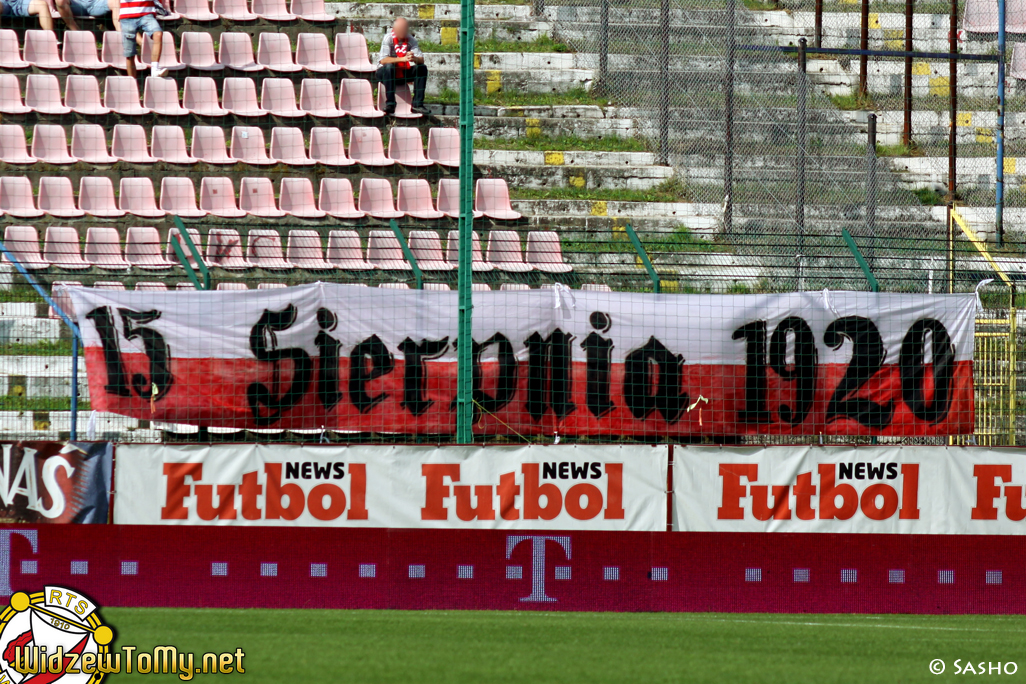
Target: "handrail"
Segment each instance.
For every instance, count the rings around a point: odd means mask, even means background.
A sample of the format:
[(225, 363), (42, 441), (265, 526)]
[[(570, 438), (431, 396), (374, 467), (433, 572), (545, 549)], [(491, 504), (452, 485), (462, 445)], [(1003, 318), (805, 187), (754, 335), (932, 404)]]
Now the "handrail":
[(390, 227), (397, 238), (405, 257), (410, 264), (414, 275), (416, 288), (414, 289), (423, 290), (423, 275), (417, 263), (416, 259), (406, 241), (396, 221), (393, 218), (389, 223)]
[(847, 229), (842, 229), (842, 237), (864, 274), (868, 282), (872, 292), (879, 292), (879, 285), (873, 273), (850, 233)]
[[(176, 216), (171, 217), (178, 231), (179, 240), (170, 240), (171, 245), (184, 269), (186, 274), (198, 290), (210, 290), (210, 274), (197, 247), (193, 242), (190, 235), (180, 218)], [(180, 240), (184, 240), (203, 276), (202, 286), (192, 266), (181, 247)]]
[(660, 279), (651, 262), (644, 247), (643, 247), (637, 234), (630, 223), (624, 225), (627, 234), (642, 264), (647, 271), (653, 286), (653, 293), (660, 293)]
[(960, 228), (971, 243), (989, 263), (992, 268), (1007, 286), (1013, 287), (1013, 283), (1006, 273), (990, 254), (985, 244), (976, 234), (971, 228), (966, 221), (957, 211), (954, 207), (950, 207), (950, 214), (953, 220)]

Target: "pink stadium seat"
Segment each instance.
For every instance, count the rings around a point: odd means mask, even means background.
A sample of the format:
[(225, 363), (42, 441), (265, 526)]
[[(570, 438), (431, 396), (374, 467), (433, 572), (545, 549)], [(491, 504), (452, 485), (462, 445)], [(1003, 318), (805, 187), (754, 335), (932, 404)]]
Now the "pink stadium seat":
[(290, 79), (280, 78), (265, 78), (262, 84), (261, 107), (275, 116), (290, 118), (303, 118), (306, 114), (297, 107), (294, 85)]
[(117, 159), (131, 163), (153, 163), (157, 161), (149, 153), (145, 129), (140, 125), (118, 124), (114, 126), (111, 148), (111, 154)]
[(246, 258), (248, 262), (257, 267), (270, 270), (291, 270), (294, 266), (283, 259), (283, 253), (280, 235), (276, 230), (268, 229), (254, 229), (249, 232)]
[(2, 176), (0, 180), (0, 210), (5, 213), (18, 218), (37, 218), (43, 216), (44, 212), (36, 207), (31, 181), (26, 177)]
[(307, 178), (281, 178), (279, 204), (281, 209), (289, 215), (299, 218), (323, 218), (327, 212), (319, 210), (316, 206), (312, 182)]
[(105, 31), (103, 35), (100, 60), (109, 66), (122, 71), (127, 71), (127, 66), (126, 60), (123, 54), (123, 48), (122, 33), (119, 31)]
[(428, 134), (427, 158), (443, 166), (455, 168), (459, 167), (460, 148), (459, 133), (456, 128), (430, 128)]
[(252, 267), (243, 256), (241, 244), (241, 239), (237, 230), (228, 228), (211, 228), (208, 233), (205, 261), (208, 265), (216, 266), (229, 270), (247, 269)]
[(551, 231), (533, 231), (528, 233), (527, 246), (527, 263), (542, 271), (552, 273), (564, 273), (572, 271), (572, 266), (564, 262), (558, 233)]
[[(392, 115), (396, 119), (418, 119), (424, 115), (412, 111), (412, 95), (410, 89), (409, 84), (396, 84), (396, 108)], [(383, 110), (386, 100), (386, 95), (384, 86), (380, 83), (377, 89), (377, 108)]]
[(95, 266), (109, 270), (122, 270), (127, 269), (131, 266), (122, 256), (120, 237), (116, 228), (108, 227), (90, 227), (87, 231), (85, 247), (85, 260)]
[(1020, 34), (1026, 34), (1026, 0), (1007, 0), (1006, 13), (1006, 31), (1011, 33)]
[[(56, 76), (51, 74), (29, 74), (26, 78), (25, 105), (38, 113), (56, 115), (62, 115), (70, 113), (71, 109), (62, 103), (59, 84)], [(17, 82), (16, 76), (11, 76)]]
[(384, 116), (384, 112), (377, 109), (372, 98), (370, 82), (360, 79), (341, 79), (339, 108), (355, 116), (365, 118), (379, 118)]
[(153, 126), (151, 130), (151, 153), (156, 159), (173, 164), (193, 164), (197, 162), (196, 158), (188, 154), (183, 128), (179, 126), (165, 126)]
[(302, 130), (298, 128), (280, 127), (274, 127), (271, 132), (270, 153), (271, 159), (293, 166), (311, 165), (315, 163), (307, 157)]
[[(228, 114), (228, 110), (219, 106), (217, 86), (214, 80), (208, 77), (186, 77), (183, 94), (183, 106), (195, 114), (208, 117), (222, 117)], [(255, 102), (255, 89), (254, 91), (254, 104)]]
[(211, 34), (200, 32), (183, 32), (181, 36), (181, 63), (190, 69), (204, 71), (218, 71), (223, 69), (223, 65), (218, 62), (215, 53)]
[(192, 21), (202, 22), (215, 21), (219, 18), (217, 14), (211, 12), (208, 0), (176, 0), (175, 5), (175, 11), (183, 17)]
[[(166, 259), (176, 265), (180, 263), (177, 254), (174, 249), (173, 242), (178, 241), (189, 263), (194, 267), (198, 265), (190, 250), (184, 240), (180, 239), (181, 234), (177, 228), (173, 227), (168, 230), (168, 238), (165, 253)], [(187, 228), (188, 234), (198, 251), (202, 249), (201, 237), (199, 231), (193, 228)], [(190, 288), (195, 288), (190, 283)]]
[[(168, 291), (167, 283), (161, 282), (137, 282), (134, 289), (137, 291)], [(145, 268), (145, 266), (141, 266), (139, 267)], [(126, 251), (127, 249), (127, 243), (126, 245)]]
[(472, 291), (491, 291), (491, 287), (485, 283), (472, 283)]
[(75, 124), (72, 131), (71, 155), (78, 160), (92, 164), (109, 164), (116, 163), (116, 159), (108, 154), (104, 128), (97, 124)]
[[(0, 128), (0, 161), (12, 164), (30, 164), (35, 162), (36, 158), (28, 153), (24, 127), (19, 125), (3, 124)], [(66, 139), (63, 141), (64, 155), (67, 156), (67, 146)], [(64, 135), (62, 127), (56, 126), (55, 128), (60, 129), (62, 140)], [(40, 148), (44, 153), (47, 147), (43, 143)], [(33, 132), (33, 143), (35, 146), (35, 139), (36, 131)], [(36, 130), (41, 126), (37, 123)]]
[(352, 166), (355, 162), (347, 157), (345, 153), (342, 131), (337, 128), (321, 127), (313, 127), (310, 132), (310, 158), (316, 162), (334, 166)]
[(137, 80), (129, 76), (111, 76), (106, 78), (105, 85), (104, 106), (122, 115), (143, 115), (151, 113), (149, 109), (141, 106)]
[(189, 110), (181, 105), (179, 99), (177, 82), (170, 78), (161, 78), (147, 77), (145, 80), (143, 96), (143, 105), (158, 114), (166, 116), (183, 116), (189, 114)]
[(996, 33), (998, 29), (998, 0), (966, 0), (964, 12), (963, 29), (973, 33)]
[(286, 33), (261, 32), (259, 37), (256, 61), (272, 71), (282, 73), (299, 72), (303, 68), (294, 62), (290, 40)]
[(83, 270), (91, 268), (91, 264), (82, 258), (78, 231), (71, 227), (49, 226), (46, 231), (44, 251), (44, 258), (53, 265), (68, 270)]
[(324, 260), (320, 235), (316, 230), (290, 230), (288, 240), (287, 261), (296, 267), (308, 270), (328, 270), (332, 269), (332, 264)]
[(526, 291), (531, 289), (529, 285), (522, 283), (505, 283), (500, 286), (500, 291)]
[(269, 282), (262, 282), (258, 284), (256, 289), (259, 290), (280, 289), (289, 287), (285, 283)]
[(21, 87), (18, 77), (13, 74), (4, 73), (0, 75), (0, 114), (23, 114), (33, 111), (31, 107), (25, 105), (22, 100)]
[(194, 126), (192, 133), (192, 139), (191, 156), (199, 160), (213, 164), (234, 164), (236, 160), (228, 156), (223, 128), (214, 126)]
[(411, 217), (423, 220), (432, 220), (444, 218), (444, 214), (434, 208), (430, 185), (426, 179), (400, 179), (398, 183), (397, 202), (397, 210)]
[(366, 213), (356, 209), (350, 180), (343, 178), (322, 178), (319, 189), (319, 209), (336, 218), (355, 219), (366, 217)]
[[(262, 70), (266, 67), (255, 62), (251, 35), (245, 33), (237, 32), (225, 32), (220, 35), (219, 61), (226, 67), (237, 71), (254, 72)], [(245, 0), (231, 0), (232, 4), (239, 4), (244, 8), (246, 4)], [(214, 0), (216, 8), (218, 0)], [(257, 15), (252, 15), (255, 20)]]
[(200, 193), (200, 208), (212, 215), (227, 218), (241, 218), (246, 216), (246, 212), (239, 209), (235, 197), (235, 190), (231, 179), (226, 177), (204, 177), (201, 182)]
[(337, 118), (342, 116), (346, 113), (337, 108), (335, 101), (333, 86), (328, 79), (303, 79), (300, 89), (300, 99), (299, 108), (312, 116), (322, 118)]
[(60, 57), (56, 34), (49, 30), (26, 30), (24, 36), (23, 58), (36, 68), (60, 70), (69, 68), (70, 64), (64, 61)]
[[(174, 34), (166, 30), (163, 35), (161, 56), (159, 62), (160, 66), (170, 71), (183, 70), (187, 66), (179, 61), (175, 45)], [(152, 40), (150, 36), (144, 34), (142, 48), (136, 58), (137, 70), (144, 70), (149, 68), (150, 60), (152, 53)]]
[(402, 218), (404, 214), (394, 209), (392, 188), (389, 180), (380, 178), (365, 178), (360, 181), (359, 206), (360, 210), (375, 218), (384, 219)]
[(97, 289), (120, 291), (124, 291), (127, 289), (123, 282), (104, 282), (94, 282), (93, 287)]
[(360, 239), (356, 231), (348, 230), (332, 230), (329, 234), (327, 252), (327, 261), (336, 268), (347, 270), (373, 270), (374, 266), (364, 260)]
[(77, 161), (69, 154), (67, 136), (64, 127), (57, 125), (36, 124), (33, 131), (32, 146), (32, 156), (47, 163), (54, 164), (68, 164)]
[(384, 230), (370, 230), (368, 240), (367, 261), (376, 267), (385, 270), (411, 270), (411, 266), (405, 259), (399, 241), (393, 232)]
[(40, 210), (52, 217), (59, 218), (78, 218), (84, 216), (85, 212), (78, 208), (75, 203), (73, 187), (70, 178), (63, 176), (57, 177), (43, 177), (39, 179), (37, 203)]
[(448, 284), (442, 283), (423, 283), (423, 290), (436, 291), (452, 291)]
[(253, 165), (274, 165), (274, 161), (268, 158), (264, 134), (261, 128), (253, 126), (234, 126), (232, 132), (230, 157), (234, 160)]
[[(321, 33), (302, 33), (298, 35), (295, 60), (296, 64), (310, 71), (320, 73), (333, 73), (341, 71), (342, 67), (335, 64), (331, 58), (331, 49), (327, 36)], [(294, 5), (297, 0), (293, 0)]]
[(380, 129), (375, 127), (355, 126), (350, 129), (349, 157), (355, 162), (370, 166), (392, 166), (394, 161), (385, 156)]
[(324, 0), (291, 0), (290, 12), (309, 22), (332, 22), (336, 20), (336, 16), (326, 12)]
[(77, 113), (85, 115), (106, 115), (111, 111), (101, 103), (98, 79), (91, 75), (69, 75), (66, 80), (65, 89), (65, 104)]
[(32, 65), (22, 59), (17, 33), (12, 29), (2, 29), (0, 32), (0, 68), (7, 69), (24, 69)]
[(410, 288), (407, 283), (388, 282), (379, 284), (378, 287), (384, 289), (409, 290)]
[(287, 11), (285, 0), (253, 0), (253, 12), (265, 19), (271, 21), (294, 21), (298, 16)]
[[(72, 287), (80, 287), (82, 282), (74, 281), (53, 281), (51, 291), (51, 296), (55, 304), (69, 317), (74, 318), (75, 315), (70, 296), (65, 288)], [(53, 307), (49, 307), (49, 318), (54, 319), (60, 319), (59, 314), (55, 311)]]
[(221, 291), (231, 291), (248, 290), (249, 288), (246, 283), (234, 282), (229, 282), (225, 283), (219, 283), (216, 288), (216, 290)]
[(124, 216), (126, 212), (118, 209), (115, 202), (112, 183), (110, 179), (105, 177), (81, 177), (79, 188), (79, 208), (92, 216), (108, 218)]
[[(233, 21), (253, 21), (259, 18), (257, 15), (249, 11), (247, 0), (213, 0), (213, 11), (223, 19), (227, 19)], [(221, 61), (224, 65), (224, 44), (222, 41), (221, 46)], [(248, 34), (234, 34), (235, 35), (244, 35), (248, 43), (250, 39)], [(222, 33), (221, 41), (226, 34)]]
[(516, 220), (521, 218), (521, 214), (512, 210), (507, 185), (504, 179), (482, 179), (478, 180), (476, 186), (475, 209), (483, 212), (485, 216), (499, 220)]
[[(12, 256), (27, 270), (39, 270), (48, 268), (50, 264), (41, 256), (38, 236), (36, 228), (32, 226), (6, 226), (4, 233), (4, 244)], [(11, 263), (6, 254), (2, 257), (4, 262)]]
[[(458, 219), (460, 211), (460, 183), (459, 178), (439, 179), (437, 202), (437, 209), (447, 216)], [(473, 218), (481, 218), (483, 213), (475, 210), (473, 213)]]
[(440, 239), (436, 231), (424, 231), (412, 230), (409, 235), (409, 246), (417, 261), (419, 268), (424, 271), (450, 271), (454, 267), (445, 260)]
[[(494, 269), (493, 265), (485, 261), (483, 256), (479, 234), (475, 230), (472, 234), (472, 271), (479, 272), (490, 271)], [(448, 234), (447, 240), (446, 261), (456, 267), (458, 267), (459, 259), (459, 230), (451, 230)]]
[(412, 127), (396, 127), (391, 128), (388, 154), (389, 158), (405, 166), (416, 167), (423, 167), (430, 166), (435, 163), (424, 156), (423, 140), (419, 129)]
[(183, 218), (201, 218), (206, 216), (208, 212), (200, 210), (197, 206), (195, 186), (191, 178), (185, 177), (165, 177), (161, 181), (161, 187), (160, 208), (169, 214)]
[(240, 116), (262, 116), (268, 113), (258, 106), (254, 81), (249, 78), (228, 77), (224, 79), (223, 96), (222, 106), (227, 110)]
[(119, 200), (121, 210), (133, 215), (148, 218), (163, 218), (167, 212), (157, 207), (152, 180), (148, 177), (123, 177), (120, 182)]
[(180, 282), (175, 285), (175, 290), (196, 290), (196, 287), (190, 282)]
[(501, 270), (508, 272), (527, 272), (533, 270), (533, 266), (525, 263), (523, 259), (520, 238), (515, 231), (492, 230), (488, 237), (487, 259), (489, 263)]
[(1008, 73), (1008, 77), (1020, 80), (1026, 80), (1026, 43), (1014, 43), (1010, 66)]
[(147, 270), (166, 270), (174, 267), (175, 263), (165, 259), (161, 252), (162, 246), (160, 236), (156, 228), (150, 227), (129, 227), (126, 234), (125, 249), (125, 258), (132, 266)]
[(63, 50), (62, 54), (63, 60), (72, 66), (82, 69), (89, 69), (93, 70), (106, 69), (108, 65), (99, 59), (96, 46), (96, 39), (92, 31), (65, 31), (63, 37)]
[(240, 209), (251, 215), (267, 218), (279, 218), (285, 216), (286, 212), (279, 210), (276, 204), (273, 184), (270, 178), (262, 177), (249, 177), (241, 179), (239, 198)]
[(612, 288), (608, 285), (604, 284), (598, 284), (586, 283), (581, 286), (581, 291), (606, 292), (612, 292)]
[(374, 73), (377, 69), (376, 65), (370, 61), (366, 39), (362, 33), (346, 32), (348, 33), (337, 33), (335, 37), (335, 63), (350, 72), (359, 73)]

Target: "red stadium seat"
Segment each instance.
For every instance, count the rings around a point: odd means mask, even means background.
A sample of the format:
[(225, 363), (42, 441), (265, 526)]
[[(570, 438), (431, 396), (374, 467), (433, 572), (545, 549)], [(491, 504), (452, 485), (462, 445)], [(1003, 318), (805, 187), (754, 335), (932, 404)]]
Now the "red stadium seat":
[(149, 177), (121, 178), (119, 195), (120, 209), (132, 215), (148, 218), (163, 218), (167, 212), (157, 207), (153, 184)]
[[(341, 66), (336, 65), (331, 58), (331, 49), (327, 36), (321, 33), (300, 33), (297, 40), (295, 60), (296, 64), (310, 71), (318, 73), (334, 73), (342, 70)], [(296, 5), (296, 0), (292, 3)]]
[(0, 74), (0, 114), (24, 114), (32, 111), (31, 107), (25, 105), (22, 100), (21, 87), (18, 77), (13, 74)]
[(367, 261), (376, 267), (385, 270), (411, 270), (410, 264), (405, 260), (400, 243), (394, 233), (384, 230), (370, 230), (368, 240)]
[(391, 185), (389, 180), (380, 178), (361, 178), (358, 209), (375, 218), (384, 219), (402, 218), (404, 214), (395, 210)]
[(125, 212), (116, 207), (112, 182), (108, 177), (81, 177), (79, 188), (79, 207), (89, 215), (94, 216), (108, 218), (125, 216)]
[(40, 210), (52, 217), (59, 218), (78, 218), (84, 216), (85, 212), (78, 208), (75, 203), (73, 187), (70, 178), (63, 176), (57, 177), (43, 177), (39, 179), (37, 203)]
[(193, 181), (187, 177), (164, 177), (161, 181), (161, 187), (160, 208), (173, 215), (183, 218), (202, 218), (209, 213), (197, 207), (196, 193)]
[(256, 62), (277, 73), (292, 73), (301, 71), (302, 67), (296, 64), (293, 58), (290, 40), (286, 33), (261, 32), (259, 37)]
[(348, 33), (336, 33), (335, 38), (335, 63), (350, 72), (359, 73), (375, 73), (378, 67), (370, 61), (366, 39), (362, 33), (346, 32)]
[(215, 53), (211, 34), (200, 32), (183, 32), (181, 36), (181, 63), (192, 70), (209, 71), (219, 71), (224, 68), (222, 64), (218, 62)]
[(175, 263), (165, 259), (161, 252), (162, 245), (159, 233), (155, 227), (129, 227), (126, 234), (125, 249), (125, 258), (132, 266), (147, 270), (167, 270), (174, 267)]
[(251, 126), (235, 126), (232, 130), (230, 157), (234, 160), (253, 165), (274, 165), (274, 161), (268, 158), (263, 130), (259, 127)]
[(240, 209), (248, 214), (265, 218), (277, 218), (284, 217), (287, 213), (277, 208), (273, 184), (270, 178), (262, 177), (248, 177), (241, 179), (239, 194), (239, 201)]
[(366, 212), (356, 209), (350, 180), (343, 178), (321, 178), (318, 196), (319, 200), (319, 209), (336, 218), (355, 219), (366, 217)]
[(53, 265), (68, 270), (83, 270), (91, 268), (91, 264), (82, 258), (81, 249), (78, 231), (71, 227), (49, 226), (46, 231), (44, 251), (44, 258)]
[[(57, 77), (51, 74), (30, 74), (26, 77), (25, 100), (25, 105), (36, 112), (41, 114), (62, 115), (71, 113), (71, 108), (64, 105), (61, 99), (60, 89)], [(16, 82), (18, 78), (11, 76)]]
[[(38, 236), (36, 228), (32, 226), (6, 226), (4, 233), (4, 243), (8, 251), (26, 270), (40, 270), (48, 268), (50, 264), (41, 256)], [(5, 253), (2, 261), (10, 263), (9, 257)]]
[(123, 282), (104, 282), (94, 282), (93, 287), (97, 289), (120, 291), (124, 291), (127, 289)]
[[(131, 265), (122, 257), (120, 239), (117, 229), (110, 227), (90, 227), (87, 232), (85, 246), (85, 260), (94, 266), (108, 270), (127, 270)], [(99, 287), (99, 283), (94, 286)]]
[(65, 104), (77, 113), (85, 115), (107, 115), (111, 110), (101, 103), (98, 79), (94, 76), (88, 75), (69, 75), (66, 80), (65, 87)]
[(295, 267), (284, 259), (280, 235), (276, 230), (268, 229), (254, 229), (249, 231), (246, 259), (253, 266), (269, 270), (290, 270)]
[(23, 69), (31, 66), (28, 62), (22, 59), (17, 33), (11, 29), (0, 29), (0, 68), (7, 69)]
[(168, 116), (183, 116), (189, 114), (189, 110), (181, 105), (179, 99), (177, 82), (169, 78), (163, 78), (147, 77), (145, 80), (143, 96), (143, 106), (148, 108), (157, 114)]
[(60, 58), (56, 34), (49, 30), (25, 30), (24, 37), (23, 58), (33, 66), (42, 69), (59, 70), (68, 69), (71, 65)]
[(520, 239), (515, 231), (492, 230), (488, 235), (487, 261), (500, 270), (508, 272), (527, 272), (533, 270), (533, 266), (523, 262), (523, 258)]
[(341, 82), (339, 108), (355, 116), (365, 118), (379, 118), (384, 116), (384, 112), (377, 109), (372, 98), (370, 82), (360, 79), (343, 79)]
[(302, 130), (298, 128), (282, 127), (274, 127), (271, 132), (270, 151), (270, 159), (294, 166), (300, 166), (311, 165), (315, 163), (307, 157)]
[[(25, 129), (22, 125), (2, 124), (0, 128), (0, 161), (11, 164), (35, 164), (36, 158), (29, 154), (25, 136)], [(67, 155), (67, 146), (66, 139), (64, 139), (64, 154)], [(61, 137), (64, 137), (63, 128), (56, 126), (61, 132)], [(45, 152), (46, 147), (44, 143), (40, 149)], [(35, 144), (35, 136), (32, 140)], [(37, 123), (36, 129), (40, 128)]]
[(333, 230), (329, 233), (327, 253), (327, 261), (336, 268), (347, 270), (373, 270), (374, 266), (365, 261), (359, 236), (356, 231), (348, 230)]
[(349, 157), (355, 162), (369, 166), (390, 166), (394, 164), (393, 160), (385, 156), (380, 129), (375, 127), (355, 126), (350, 129)]
[(444, 218), (445, 214), (435, 209), (433, 204), (430, 185), (426, 179), (400, 179), (398, 183), (397, 202), (397, 210), (411, 217), (423, 220), (432, 220)]
[[(242, 21), (255, 21), (259, 16), (249, 11), (247, 0), (213, 0), (213, 11), (223, 19), (227, 19), (235, 22)], [(244, 35), (249, 42), (250, 39), (248, 34), (232, 34), (227, 32), (221, 34), (221, 62), (227, 65), (224, 60), (224, 45), (223, 41), (225, 35)]]
[(424, 271), (451, 271), (454, 267), (445, 260), (440, 237), (436, 231), (422, 231), (414, 230), (409, 232), (409, 246), (417, 261), (419, 268)]
[[(437, 201), (437, 209), (447, 216), (454, 218), (458, 218), (460, 213), (460, 182), (458, 178), (452, 178), (446, 179), (439, 179)], [(481, 218), (483, 213), (475, 210), (473, 213), (473, 218)]]
[(153, 126), (151, 130), (151, 154), (157, 159), (167, 163), (180, 164), (193, 164), (197, 162), (196, 158), (188, 154), (183, 128), (179, 126)]
[(243, 256), (240, 237), (238, 231), (228, 228), (211, 228), (207, 237), (207, 248), (204, 261), (209, 265), (216, 266), (229, 270), (239, 270), (252, 268), (252, 265), (247, 262)]
[(527, 263), (542, 271), (552, 273), (564, 273), (572, 271), (572, 266), (564, 263), (559, 236), (555, 231), (530, 231), (527, 237)]
[(476, 186), (475, 209), (482, 211), (484, 215), (490, 218), (501, 220), (516, 220), (521, 218), (521, 214), (512, 210), (507, 185), (505, 179), (487, 179), (483, 178), (478, 180)]
[(347, 166), (356, 163), (345, 154), (344, 143), (342, 133), (338, 128), (320, 127), (313, 127), (310, 132), (310, 157), (313, 161), (334, 166)]
[(454, 128), (431, 128), (428, 133), (427, 158), (441, 165), (458, 169), (460, 161), (460, 143), (458, 130)]
[(259, 290), (280, 289), (289, 287), (285, 283), (269, 282), (262, 282), (258, 284), (256, 289)]
[(199, 160), (213, 164), (233, 164), (237, 161), (228, 155), (223, 128), (214, 126), (194, 126), (192, 133), (192, 139), (191, 156)]
[[(218, 93), (215, 81), (208, 77), (186, 77), (183, 94), (183, 106), (194, 114), (207, 117), (223, 117), (229, 113), (227, 109), (221, 107), (218, 101)], [(255, 89), (253, 95), (253, 102), (255, 105)]]
[(68, 164), (77, 161), (69, 154), (67, 135), (63, 126), (42, 124), (36, 124), (33, 131), (32, 146), (32, 157), (50, 164)]
[(246, 216), (246, 212), (239, 209), (236, 200), (234, 187), (231, 179), (226, 177), (206, 177), (201, 180), (200, 195), (200, 208), (213, 215), (225, 218), (241, 218)]
[[(261, 71), (266, 68), (262, 65), (257, 63), (254, 57), (252, 39), (249, 34), (236, 32), (225, 32), (220, 35), (219, 60), (225, 67), (236, 71), (249, 72)], [(230, 0), (234, 4), (238, 3), (245, 7), (245, 0)], [(257, 15), (252, 15), (255, 20)], [(215, 0), (215, 6), (219, 0)]]
[(389, 158), (405, 166), (416, 167), (431, 166), (435, 163), (425, 157), (422, 137), (419, 129), (412, 127), (397, 127), (391, 128), (388, 152)]
[(289, 215), (299, 218), (323, 218), (327, 212), (318, 209), (316, 205), (312, 183), (309, 178), (282, 178), (280, 185), (279, 207)]
[(105, 132), (103, 127), (97, 124), (75, 124), (72, 130), (71, 155), (76, 159), (91, 164), (109, 164), (116, 163), (116, 159), (108, 154)]
[(307, 270), (328, 270), (332, 269), (332, 264), (324, 260), (320, 234), (314, 230), (290, 230), (288, 240), (287, 261), (296, 267)]
[(96, 46), (96, 39), (92, 31), (65, 31), (63, 35), (63, 46), (62, 59), (70, 65), (79, 69), (96, 70), (105, 70), (108, 65), (99, 58)]
[(423, 283), (423, 290), (434, 291), (452, 291), (448, 284), (442, 283)]
[(121, 115), (143, 115), (151, 113), (149, 109), (141, 106), (137, 81), (133, 78), (128, 76), (111, 76), (106, 78), (105, 85), (104, 106)]
[(261, 107), (275, 116), (286, 118), (300, 118), (305, 117), (305, 113), (297, 107), (294, 85), (290, 79), (280, 78), (265, 78), (262, 83), (261, 102)]
[(111, 148), (111, 154), (116, 158), (123, 161), (140, 164), (153, 163), (158, 161), (149, 154), (145, 129), (140, 125), (118, 124), (114, 126)]
[(4, 213), (19, 218), (37, 218), (43, 216), (45, 212), (37, 208), (33, 193), (32, 184), (28, 177), (0, 176), (0, 209)]
[(299, 108), (312, 116), (322, 118), (338, 118), (346, 114), (337, 108), (332, 83), (327, 79), (308, 79), (301, 81)]
[(379, 284), (378, 287), (384, 289), (409, 290), (410, 288), (407, 283), (388, 282)]
[(227, 110), (239, 116), (262, 116), (268, 113), (257, 104), (255, 84), (253, 80), (249, 78), (228, 77), (224, 79), (222, 106)]

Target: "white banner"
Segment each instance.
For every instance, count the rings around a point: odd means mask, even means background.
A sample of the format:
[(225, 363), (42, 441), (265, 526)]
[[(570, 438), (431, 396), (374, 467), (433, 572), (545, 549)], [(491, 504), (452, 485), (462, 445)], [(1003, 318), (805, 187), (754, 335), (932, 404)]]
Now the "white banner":
[(367, 446), (297, 446), (242, 444), (214, 446), (123, 445), (116, 448), (116, 485), (115, 524), (270, 525), (418, 528), (660, 531), (666, 529), (667, 446), (580, 445), (495, 447)]
[(673, 469), (673, 529), (684, 531), (741, 532), (791, 532), (1026, 535), (1026, 450), (1006, 448), (908, 446), (864, 447), (675, 447)]

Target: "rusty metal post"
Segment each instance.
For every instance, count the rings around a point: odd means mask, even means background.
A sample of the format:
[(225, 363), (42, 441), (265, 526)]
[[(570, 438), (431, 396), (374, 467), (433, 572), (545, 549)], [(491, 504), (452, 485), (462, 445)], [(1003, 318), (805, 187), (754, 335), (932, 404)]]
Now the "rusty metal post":
[[(912, 76), (913, 60), (910, 54), (904, 58), (904, 111), (902, 137), (902, 143), (907, 149), (912, 145), (912, 113), (913, 107)], [(913, 52), (913, 22), (914, 0), (906, 0), (905, 15), (905, 34), (904, 51)]]
[(859, 82), (859, 96), (865, 96), (868, 92), (868, 55), (864, 52), (869, 50), (868, 43), (869, 17), (869, 0), (862, 0), (861, 7), (860, 48), (863, 52), (859, 58), (860, 69)]
[(951, 0), (949, 35), (949, 51), (952, 57), (949, 61), (949, 148), (948, 181), (948, 203), (954, 203), (957, 187), (957, 167), (956, 163), (957, 147), (957, 112), (958, 108), (957, 87), (957, 60), (953, 57), (958, 51), (957, 33), (958, 29), (958, 0)]

